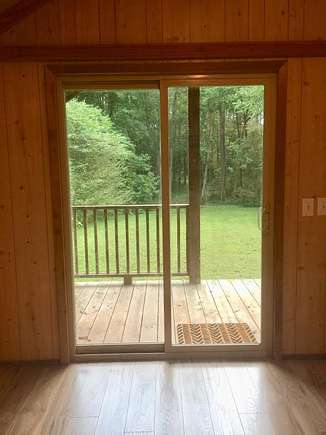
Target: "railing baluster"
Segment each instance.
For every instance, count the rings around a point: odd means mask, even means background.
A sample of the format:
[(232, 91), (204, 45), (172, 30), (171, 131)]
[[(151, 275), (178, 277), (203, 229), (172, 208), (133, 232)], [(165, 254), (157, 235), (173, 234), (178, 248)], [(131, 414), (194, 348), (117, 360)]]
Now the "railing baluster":
[(129, 209), (127, 208), (125, 208), (125, 227), (126, 245), (126, 271), (129, 276), (130, 270), (130, 260), (129, 241)]
[(116, 273), (118, 274), (120, 273), (119, 254), (119, 237), (118, 230), (119, 232), (118, 217), (118, 208), (114, 209), (115, 225), (115, 241), (116, 267)]
[(150, 241), (149, 222), (149, 211), (150, 210), (146, 209), (146, 243), (147, 261), (147, 273), (150, 273)]
[(88, 230), (87, 213), (87, 209), (86, 207), (83, 211), (83, 219), (84, 239), (84, 250), (85, 270), (87, 276), (89, 273), (89, 266), (88, 247)]
[(103, 212), (104, 216), (105, 237), (105, 250), (106, 268), (106, 273), (109, 274), (110, 270), (109, 251), (109, 239), (108, 226), (109, 228), (108, 221), (108, 210), (106, 207)]
[(139, 208), (135, 209), (135, 213), (136, 229), (136, 258), (137, 272), (139, 275), (140, 271), (140, 249), (139, 230)]
[(158, 208), (156, 208), (156, 240), (157, 258), (157, 271), (159, 274), (161, 269), (160, 266), (160, 209)]
[[(125, 283), (130, 283), (133, 276), (162, 275), (161, 260), (161, 226), (160, 222), (161, 204), (150, 204), (148, 205), (96, 205), (72, 206), (72, 221), (74, 263), (75, 275), (94, 277), (99, 276), (124, 277)], [(176, 255), (173, 275), (189, 275), (189, 261), (190, 253), (188, 221), (189, 223), (189, 204), (172, 204), (171, 209), (175, 210), (176, 218), (172, 223), (176, 222), (176, 228), (170, 231), (176, 231)], [(125, 235), (125, 252), (126, 258), (122, 267), (120, 263), (120, 228), (119, 218), (122, 213), (125, 218), (124, 229)], [(88, 224), (89, 212), (92, 212), (93, 220), (93, 231), (95, 268), (89, 257), (94, 253), (89, 250), (89, 243)], [(78, 215), (82, 218), (84, 248), (84, 268), (82, 259), (78, 256), (83, 254), (81, 243), (78, 237)], [(103, 231), (99, 232), (98, 223), (99, 215), (102, 219), (102, 210), (104, 225), (104, 249), (99, 250), (102, 245), (100, 237)], [(136, 252), (130, 249), (130, 235), (131, 229), (135, 232)], [(145, 227), (144, 240), (141, 235), (140, 213), (144, 213)], [(130, 210), (135, 211), (135, 230), (130, 225)], [(114, 224), (112, 220), (112, 242), (110, 242), (111, 231), (110, 226), (111, 222), (110, 213), (112, 209), (114, 217)], [(144, 259), (146, 265), (142, 271), (142, 257), (143, 249), (145, 250), (146, 260)], [(112, 248), (116, 251), (111, 253), (115, 258), (115, 269), (110, 254)], [(181, 251), (185, 240), (186, 252), (184, 256)], [(153, 236), (153, 250), (152, 254), (151, 240)], [(136, 270), (131, 266), (136, 262)], [(185, 256), (186, 268), (183, 267)], [(153, 253), (153, 265), (151, 262)], [(152, 210), (153, 214), (151, 219)]]
[(180, 250), (180, 207), (176, 207), (177, 215), (177, 270), (179, 274), (181, 270), (181, 266), (180, 255), (181, 255)]
[(78, 243), (77, 224), (77, 210), (75, 209), (73, 209), (73, 224), (74, 242), (74, 246), (75, 264), (75, 274), (77, 274), (79, 273), (78, 260)]
[(96, 274), (99, 274), (99, 265), (98, 246), (98, 241), (97, 222), (97, 211), (94, 207), (93, 212), (93, 218), (94, 236), (94, 246), (95, 262), (95, 266)]

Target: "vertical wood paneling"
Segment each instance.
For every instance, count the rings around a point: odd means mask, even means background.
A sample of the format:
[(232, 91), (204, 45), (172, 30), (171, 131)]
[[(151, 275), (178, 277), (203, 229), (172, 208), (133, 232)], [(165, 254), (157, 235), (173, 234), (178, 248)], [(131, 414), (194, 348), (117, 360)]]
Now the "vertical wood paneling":
[(289, 40), (302, 40), (304, 31), (304, 20), (305, 0), (289, 0)]
[(116, 0), (116, 16), (117, 38), (117, 43), (145, 43), (147, 38), (146, 19), (146, 0)]
[(59, 5), (57, 0), (52, 0), (49, 2), (45, 3), (45, 5), (35, 12), (35, 17), (36, 27), (37, 41), (38, 45), (59, 45), (61, 41), (60, 17), (59, 14)]
[(43, 169), (44, 183), (46, 218), (46, 230), (48, 242), (47, 248), (48, 252), (49, 275), (48, 278), (48, 288), (51, 311), (51, 320), (52, 350), (53, 358), (60, 359), (59, 348), (59, 338), (58, 311), (56, 287), (54, 241), (54, 228), (52, 202), (51, 191), (51, 185), (50, 164), (51, 160), (48, 139), (48, 129), (45, 86), (45, 73), (46, 69), (44, 65), (38, 65), (38, 71), (39, 105), (42, 140)]
[[(296, 353), (323, 353), (325, 349), (325, 332), (326, 274), (326, 220), (324, 216), (300, 217), (299, 221), (298, 252), (299, 267), (298, 274), (298, 289), (296, 323)], [(299, 199), (313, 197), (326, 197), (326, 128), (326, 59), (303, 59), (302, 119), (301, 139), (300, 175), (299, 182)]]
[[(0, 359), (20, 359), (57, 358), (56, 298), (54, 294), (53, 261), (52, 219), (49, 193), (48, 155), (44, 147), (46, 140), (46, 117), (45, 113), (42, 68), (35, 65), (20, 64), (3, 66), (4, 79), (0, 88), (0, 184), (1, 188), (0, 207), (0, 305), (7, 308), (0, 321)], [(301, 39), (326, 39), (326, 2), (322, 0), (133, 0), (53, 0), (0, 37), (0, 44), (23, 45), (122, 43), (209, 41)], [(287, 119), (284, 242), (283, 352), (288, 353), (318, 353), (326, 351), (326, 276), (326, 224), (325, 217), (301, 218), (301, 197), (326, 196), (325, 148), (326, 138), (326, 61), (322, 59), (304, 59), (304, 76), (302, 81), (302, 59), (289, 59), (289, 77)]]
[(163, 13), (162, 17), (163, 23), (163, 38), (164, 42), (190, 42), (190, 0), (181, 0), (177, 1), (173, 0), (163, 0)]
[(105, 44), (110, 44), (116, 42), (116, 34), (115, 11), (115, 4), (114, 0), (99, 0), (99, 15), (100, 37), (100, 43)]
[(308, 40), (317, 39), (326, 39), (326, 28), (325, 24), (326, 10), (326, 0), (305, 0), (304, 25), (304, 39)]
[(85, 45), (99, 44), (100, 40), (100, 30), (99, 26), (100, 22), (99, 11), (99, 0), (78, 0), (77, 4), (76, 13), (76, 30), (78, 44)]
[(209, 42), (224, 41), (225, 37), (224, 15), (225, 13), (225, 0), (190, 0), (190, 24), (191, 42)]
[(265, 0), (249, 0), (249, 40), (260, 41), (264, 40), (265, 34)]
[(65, 44), (106, 44), (115, 42), (118, 34), (118, 43), (171, 42), (181, 42), (194, 41), (203, 42), (212, 41), (271, 40), (326, 39), (326, 30), (324, 19), (326, 12), (325, 0), (177, 0), (52, 0), (32, 15), (24, 19), (9, 31), (0, 36), (0, 45), (55, 45), (61, 41)]
[(265, 39), (273, 41), (274, 40), (288, 40), (288, 0), (265, 0)]
[(50, 277), (46, 209), (45, 184), (43, 169), (44, 162), (39, 105), (38, 69), (36, 65), (28, 64), (13, 64), (4, 66), (5, 92), (5, 99), (7, 120), (9, 155), (9, 164), (11, 171), (11, 187), (13, 210), (13, 222), (15, 234), (14, 242), (16, 259), (17, 289), (19, 294), (19, 302), (18, 310), (20, 322), (21, 344), (21, 357), (26, 360), (55, 358), (53, 338), (53, 323), (49, 281)]
[(29, 45), (37, 45), (37, 36), (35, 14), (27, 17), (13, 27), (8, 31), (3, 34), (0, 34), (0, 41), (2, 45), (7, 45), (11, 46), (16, 45), (20, 45), (24, 46)]
[(283, 352), (291, 354), (295, 354), (295, 332), (296, 310), (297, 274), (297, 247), (298, 225), (298, 190), (301, 122), (301, 99), (302, 77), (302, 59), (290, 59), (288, 65), (288, 84), (287, 107), (286, 148), (285, 164), (284, 223), (284, 238), (283, 289)]
[(19, 299), (17, 298), (16, 273), (14, 242), (14, 230), (12, 212), (12, 206), (8, 149), (5, 110), (4, 97), (4, 86), (2, 66), (0, 66), (0, 166), (0, 184), (1, 188), (0, 203), (0, 305), (2, 309), (0, 319), (0, 360), (11, 360), (20, 359), (20, 330), (17, 310), (19, 305)]
[(77, 0), (59, 0), (59, 8), (60, 22), (61, 38), (63, 45), (70, 45), (77, 44), (77, 31), (76, 16)]
[(146, 4), (147, 24), (147, 42), (151, 43), (162, 42), (163, 40), (162, 16), (162, 0), (147, 0)]
[(226, 41), (244, 41), (249, 39), (249, 0), (227, 0), (225, 6), (225, 15), (226, 37)]

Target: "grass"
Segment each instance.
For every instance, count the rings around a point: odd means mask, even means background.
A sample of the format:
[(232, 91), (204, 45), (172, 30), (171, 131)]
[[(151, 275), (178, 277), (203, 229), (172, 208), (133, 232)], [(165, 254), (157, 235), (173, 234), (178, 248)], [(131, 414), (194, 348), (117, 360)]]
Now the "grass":
[[(201, 207), (201, 276), (208, 279), (223, 278), (260, 278), (260, 255), (261, 233), (257, 224), (257, 209), (230, 205), (215, 205)], [(105, 272), (106, 266), (105, 243), (105, 227), (101, 211), (99, 211), (97, 219), (98, 237), (99, 267), (100, 272)], [(118, 223), (120, 268), (120, 272), (126, 272), (126, 240), (125, 218), (123, 213), (119, 213)], [(150, 270), (155, 272), (157, 268), (156, 217), (154, 212), (150, 212), (149, 217), (150, 239)], [(147, 271), (146, 234), (146, 219), (144, 214), (139, 214), (140, 236), (140, 264), (142, 273)], [(135, 215), (131, 212), (129, 217), (130, 271), (136, 271), (136, 232)], [(116, 271), (115, 248), (115, 232), (113, 215), (110, 214), (108, 226), (109, 266), (111, 271)], [(171, 210), (171, 262), (172, 272), (177, 271), (176, 211)], [(95, 272), (94, 226), (91, 217), (88, 223), (88, 234), (89, 268), (90, 272)], [(185, 211), (181, 211), (181, 220), (180, 249), (181, 271), (186, 271), (186, 248)], [(83, 227), (80, 223), (77, 228), (78, 264), (79, 273), (85, 272), (84, 243)], [(162, 235), (160, 231), (160, 256), (162, 259)], [(162, 261), (160, 261), (160, 269), (162, 272)]]

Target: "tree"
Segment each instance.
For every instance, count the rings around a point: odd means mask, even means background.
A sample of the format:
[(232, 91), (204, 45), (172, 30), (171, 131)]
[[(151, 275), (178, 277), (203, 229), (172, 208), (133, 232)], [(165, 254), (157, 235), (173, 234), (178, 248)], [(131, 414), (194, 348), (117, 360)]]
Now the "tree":
[[(201, 127), (200, 131), (201, 169), (201, 196), (204, 203), (226, 202), (252, 206), (259, 205), (261, 200), (264, 105), (264, 93), (263, 86), (202, 86), (200, 90), (200, 107)], [(159, 93), (158, 89), (123, 89), (117, 90), (89, 91), (73, 92), (69, 97), (99, 109), (101, 114), (110, 120), (114, 133), (120, 137), (114, 141), (124, 144), (118, 154), (123, 156), (127, 148), (130, 159), (114, 161), (115, 168), (120, 168), (118, 172), (125, 172), (119, 182), (121, 187), (121, 200), (131, 201), (141, 197), (144, 202), (157, 200), (160, 174), (160, 114)], [(173, 202), (186, 202), (188, 198), (188, 112), (187, 86), (169, 87), (169, 126), (171, 198)], [(153, 176), (154, 190), (150, 183)], [(112, 191), (108, 197), (115, 198)], [(94, 162), (93, 172), (96, 170)]]
[(66, 104), (68, 141), (71, 179), (71, 191), (73, 204), (123, 204), (152, 202), (157, 200), (159, 181), (152, 171), (148, 156), (136, 153), (134, 144), (115, 127), (109, 116), (105, 115), (101, 109), (81, 101), (73, 99)]

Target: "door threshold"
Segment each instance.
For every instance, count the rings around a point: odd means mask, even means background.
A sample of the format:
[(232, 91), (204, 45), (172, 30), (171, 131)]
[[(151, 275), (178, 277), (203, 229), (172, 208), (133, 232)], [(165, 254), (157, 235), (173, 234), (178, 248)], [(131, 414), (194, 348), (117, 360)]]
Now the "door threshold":
[(252, 360), (265, 360), (273, 357), (269, 354), (262, 351), (214, 351), (209, 352), (194, 353), (192, 352), (187, 353), (165, 352), (129, 353), (131, 352), (119, 353), (86, 353), (73, 355), (71, 362), (75, 363), (100, 362), (113, 362), (136, 361), (155, 361), (178, 360), (204, 360), (222, 362), (220, 361), (235, 360), (239, 361)]

